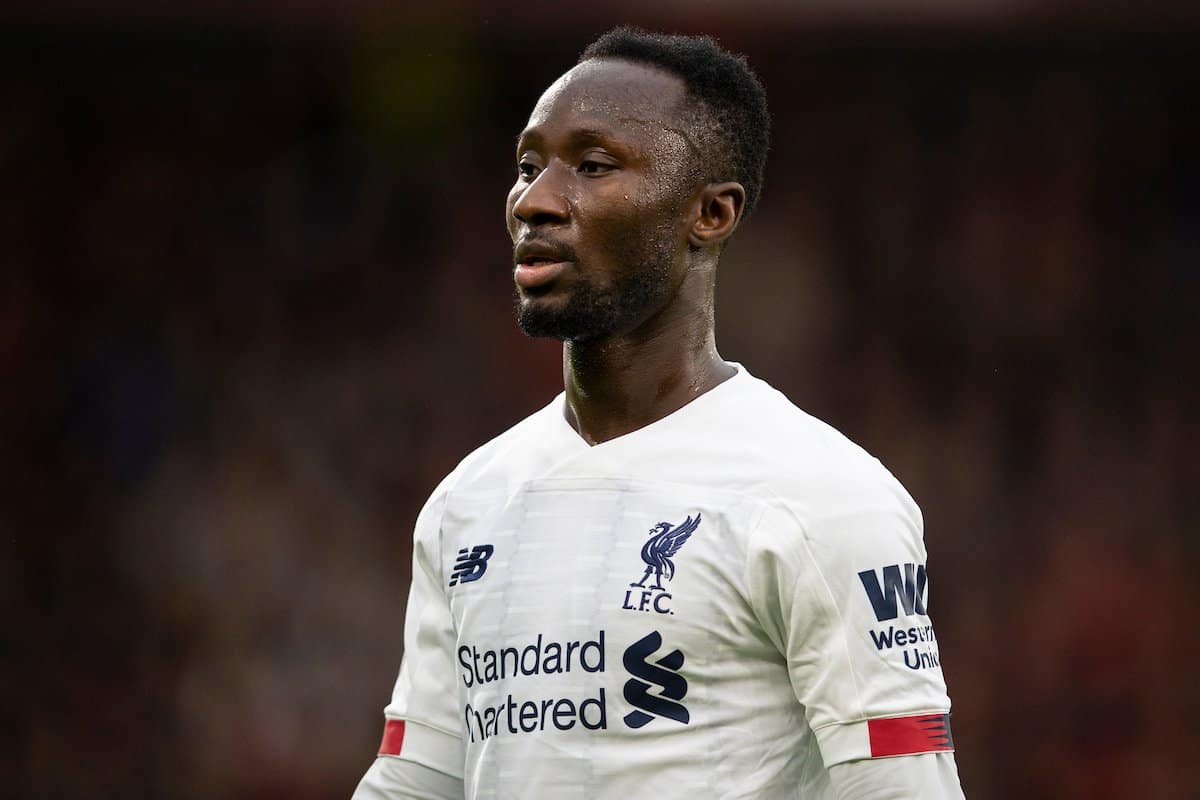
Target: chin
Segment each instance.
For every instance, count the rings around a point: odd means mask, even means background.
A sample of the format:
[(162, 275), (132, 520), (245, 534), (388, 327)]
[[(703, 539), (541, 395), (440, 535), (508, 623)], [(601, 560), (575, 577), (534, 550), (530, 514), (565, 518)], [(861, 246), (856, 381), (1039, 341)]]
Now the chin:
[(570, 291), (550, 289), (543, 294), (532, 294), (524, 291), (518, 292), (517, 321), (523, 332), (532, 337), (554, 338), (561, 341), (584, 342), (601, 338), (631, 327), (637, 319), (644, 315), (646, 298), (639, 292), (622, 293), (596, 289), (588, 284), (572, 286)]
[(551, 338), (563, 341), (571, 340), (576, 332), (570, 329), (558, 315), (542, 313), (543, 309), (531, 308), (527, 304), (522, 304), (517, 313), (517, 322), (523, 333), (532, 338)]
[(580, 309), (557, 303), (548, 302), (546, 298), (522, 298), (517, 308), (517, 321), (519, 326), (526, 335), (536, 338), (551, 338), (563, 341), (584, 341), (602, 335), (603, 325), (590, 314), (580, 313)]

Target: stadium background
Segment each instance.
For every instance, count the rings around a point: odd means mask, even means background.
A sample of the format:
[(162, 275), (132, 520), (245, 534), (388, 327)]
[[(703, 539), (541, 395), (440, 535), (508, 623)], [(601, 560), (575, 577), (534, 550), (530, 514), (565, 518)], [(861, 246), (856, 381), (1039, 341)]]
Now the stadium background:
[(925, 510), (933, 613), (953, 699), (961, 775), (969, 798), (1200, 798), (1197, 665), (1197, 300), (1200, 296), (1200, 182), (1196, 15), (1163, 2), (1039, 5), (1019, 2), (669, 3), (653, 13), (634, 2), (511, 7), (459, 0), (432, 9), (363, 1), (334, 12), (322, 4), (116, 3), (102, 14), (79, 3), (5, 11), (0, 36), (0, 437), (0, 572), (6, 795), (23, 798), (345, 798), (371, 759), (399, 655), (412, 521), (427, 492), (466, 452), (544, 402), (560, 388), (557, 345), (525, 340), (514, 327), (502, 201), (513, 175), (511, 143), (534, 99), (593, 36), (617, 20), (714, 35), (747, 55), (766, 83), (776, 126), (763, 203), (722, 259), (718, 314), (721, 349), (866, 446), (905, 482)]

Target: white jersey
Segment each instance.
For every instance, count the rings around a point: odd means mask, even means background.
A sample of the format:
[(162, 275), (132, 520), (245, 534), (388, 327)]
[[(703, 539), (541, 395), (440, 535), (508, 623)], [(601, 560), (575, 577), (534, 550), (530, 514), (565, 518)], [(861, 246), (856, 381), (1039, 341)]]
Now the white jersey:
[(390, 706), (381, 754), (416, 762), (462, 780), (469, 800), (637, 798), (832, 798), (829, 768), (847, 761), (952, 751), (947, 695), (930, 617), (920, 511), (905, 490), (876, 459), (739, 366), (736, 375), (657, 423), (591, 447), (565, 421), (563, 396), (467, 457), (439, 486), (419, 516), (415, 533), (413, 581), (405, 624), (405, 655)]

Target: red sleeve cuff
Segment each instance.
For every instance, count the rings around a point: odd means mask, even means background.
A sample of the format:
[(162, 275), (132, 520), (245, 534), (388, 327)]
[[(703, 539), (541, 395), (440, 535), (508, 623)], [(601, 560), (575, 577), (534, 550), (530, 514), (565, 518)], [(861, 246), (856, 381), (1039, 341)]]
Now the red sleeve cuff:
[(381, 756), (398, 756), (402, 748), (405, 732), (405, 721), (388, 719), (386, 722), (378, 753)]

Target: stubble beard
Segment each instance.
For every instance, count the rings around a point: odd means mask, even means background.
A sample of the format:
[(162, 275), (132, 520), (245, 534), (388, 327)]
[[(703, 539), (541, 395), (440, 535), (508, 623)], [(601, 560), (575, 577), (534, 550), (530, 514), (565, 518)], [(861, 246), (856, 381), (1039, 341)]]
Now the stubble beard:
[(524, 333), (531, 337), (543, 337), (574, 342), (585, 342), (630, 329), (666, 304), (672, 291), (670, 279), (672, 251), (670, 240), (665, 236), (649, 242), (642, 238), (643, 246), (639, 248), (633, 241), (627, 251), (614, 255), (624, 263), (638, 263), (642, 267), (622, 274), (609, 286), (599, 287), (585, 274), (576, 279), (565, 305), (557, 308), (548, 308), (533, 298), (527, 301), (517, 296), (517, 322)]

